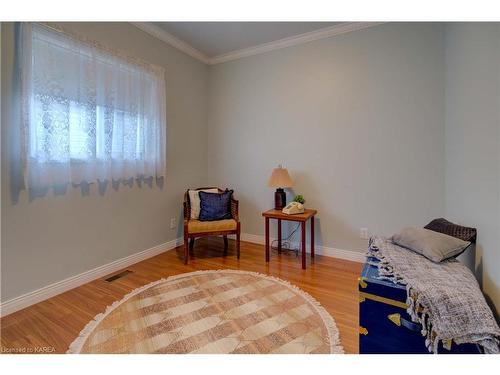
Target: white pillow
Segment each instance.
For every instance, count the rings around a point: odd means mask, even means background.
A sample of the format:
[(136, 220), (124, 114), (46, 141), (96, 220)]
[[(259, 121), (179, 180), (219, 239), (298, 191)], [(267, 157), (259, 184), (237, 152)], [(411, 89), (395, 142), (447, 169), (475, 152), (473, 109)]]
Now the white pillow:
[(201, 191), (211, 193), (218, 193), (218, 188), (213, 188), (215, 189), (195, 190), (189, 190), (189, 195), (191, 211), (191, 219), (195, 219), (197, 220), (199, 219), (200, 209), (200, 201), (199, 192)]
[(438, 263), (449, 258), (457, 256), (467, 248), (471, 243), (442, 233), (419, 227), (407, 227), (392, 237), (392, 241), (398, 245), (409, 249), (424, 256), (434, 262)]

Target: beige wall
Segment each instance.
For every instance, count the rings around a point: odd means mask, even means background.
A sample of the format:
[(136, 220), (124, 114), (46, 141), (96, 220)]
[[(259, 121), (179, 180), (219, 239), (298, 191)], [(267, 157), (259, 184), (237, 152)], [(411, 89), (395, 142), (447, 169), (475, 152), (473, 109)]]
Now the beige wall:
[(246, 233), (262, 235), (264, 228), (261, 212), (273, 206), (273, 189), (265, 186), (271, 170), (280, 163), (287, 167), (296, 183), (295, 193), (304, 195), (308, 206), (318, 208), (317, 240), (324, 246), (363, 252), (367, 243), (359, 237), (360, 227), (367, 227), (371, 233), (391, 235), (405, 225), (421, 225), (444, 214), (444, 95), (443, 32), (441, 24), (386, 24), (367, 29), (209, 67), (208, 175), (211, 183), (234, 188), (241, 205), (242, 230)]
[(446, 48), (445, 60), (446, 66), (446, 190), (445, 198), (447, 218), (478, 228), (478, 239), (476, 255), (476, 274), (484, 289), (485, 294), (495, 303), (496, 309), (500, 311), (500, 141), (500, 28), (499, 24), (457, 23), (447, 25), (445, 34)]
[(88, 196), (82, 196), (80, 190), (71, 188), (66, 195), (45, 197), (29, 201), (24, 191), (18, 203), (13, 203), (10, 196), (10, 174), (8, 162), (9, 145), (8, 138), (15, 120), (12, 108), (14, 33), (13, 24), (3, 22), (2, 27), (2, 201), (1, 285), (3, 301), (123, 257), (149, 248), (181, 236), (181, 227), (174, 230), (169, 229), (170, 218), (175, 217), (180, 221), (183, 193), (187, 187), (206, 184), (206, 91), (207, 67), (201, 63), (128, 24), (122, 23), (89, 23), (65, 24), (67, 28), (166, 68), (167, 74), (167, 177), (162, 189), (156, 186), (131, 187), (121, 186), (118, 191), (108, 187), (106, 193), (101, 195), (94, 184)]

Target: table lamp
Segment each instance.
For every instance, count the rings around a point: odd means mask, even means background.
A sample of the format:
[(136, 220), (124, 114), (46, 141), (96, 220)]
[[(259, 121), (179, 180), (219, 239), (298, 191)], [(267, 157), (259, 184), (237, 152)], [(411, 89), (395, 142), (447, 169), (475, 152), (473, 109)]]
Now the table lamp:
[(293, 186), (293, 181), (290, 176), (286, 168), (284, 168), (280, 165), (274, 169), (270, 177), (268, 182), (268, 186), (277, 188), (275, 195), (275, 209), (279, 210), (283, 209), (286, 205), (286, 195), (283, 188), (288, 188)]

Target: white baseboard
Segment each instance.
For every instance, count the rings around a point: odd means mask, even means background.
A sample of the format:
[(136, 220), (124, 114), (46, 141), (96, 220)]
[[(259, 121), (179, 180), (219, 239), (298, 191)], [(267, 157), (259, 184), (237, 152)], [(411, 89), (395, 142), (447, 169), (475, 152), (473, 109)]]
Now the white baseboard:
[(117, 260), (63, 280), (49, 285), (4, 302), (0, 304), (0, 317), (2, 317), (67, 291), (130, 266), (143, 260), (147, 259), (164, 252), (175, 248), (183, 243), (183, 238), (178, 238), (173, 240), (153, 247), (148, 249)]
[[(330, 247), (322, 246), (315, 245), (315, 254), (331, 257), (352, 261), (362, 263), (364, 263), (366, 259), (364, 252), (360, 252), (356, 251), (340, 249)], [(265, 237), (261, 235), (257, 235), (245, 233), (241, 233), (241, 240), (258, 244), (265, 244)], [(309, 242), (306, 246), (306, 252), (310, 252)], [(299, 247), (298, 243), (292, 243), (292, 246), (295, 248)], [(270, 241), (277, 240), (274, 238), (270, 238)]]
[[(62, 293), (80, 286), (94, 280), (110, 274), (149, 258), (174, 248), (183, 244), (183, 238), (178, 238), (173, 240), (117, 260), (49, 285), (4, 302), (0, 304), (0, 318), (22, 309), (45, 300)], [(315, 246), (316, 254), (357, 262), (365, 262), (365, 255), (361, 252), (339, 249), (322, 246)], [(245, 233), (242, 233), (240, 240), (260, 244), (264, 244), (265, 240), (264, 236)], [(297, 243), (292, 245), (297, 248)], [(306, 246), (306, 251), (311, 251)]]

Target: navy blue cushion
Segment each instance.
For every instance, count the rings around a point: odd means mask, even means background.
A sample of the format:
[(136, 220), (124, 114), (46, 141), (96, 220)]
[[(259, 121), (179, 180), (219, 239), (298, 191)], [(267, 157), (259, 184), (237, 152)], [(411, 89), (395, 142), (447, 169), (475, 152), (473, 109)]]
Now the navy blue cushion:
[(234, 190), (227, 190), (223, 193), (210, 193), (201, 191), (199, 192), (200, 200), (200, 210), (199, 221), (213, 221), (227, 219), (232, 219), (231, 210), (231, 198)]

